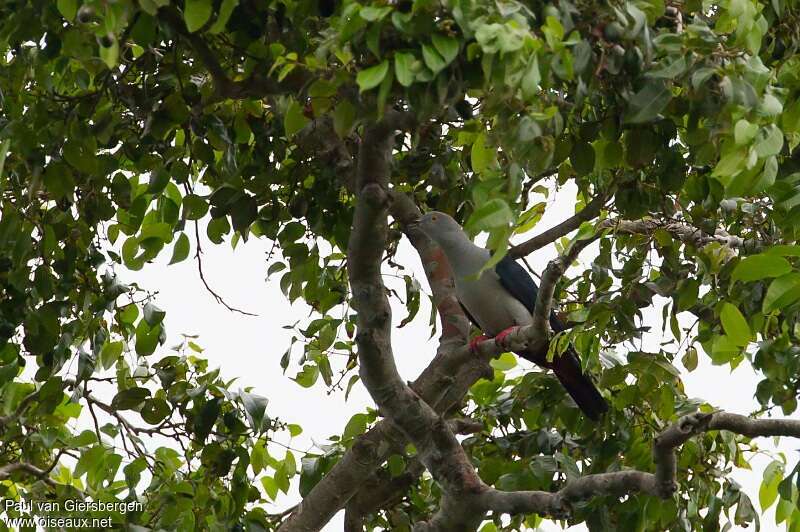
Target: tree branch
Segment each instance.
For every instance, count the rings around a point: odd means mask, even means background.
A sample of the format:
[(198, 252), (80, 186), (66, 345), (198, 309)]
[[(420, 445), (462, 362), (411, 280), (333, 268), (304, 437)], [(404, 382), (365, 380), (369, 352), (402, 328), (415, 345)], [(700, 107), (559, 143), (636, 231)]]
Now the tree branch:
[(568, 517), (572, 503), (603, 496), (622, 496), (637, 493), (644, 493), (665, 499), (672, 497), (678, 486), (675, 450), (695, 435), (712, 430), (726, 430), (749, 437), (784, 436), (800, 438), (800, 420), (784, 419), (753, 419), (745, 416), (723, 412), (705, 413), (698, 412), (681, 417), (658, 436), (653, 444), (653, 458), (655, 465), (655, 473), (632, 470), (587, 475), (568, 481), (564, 487), (555, 492), (531, 491), (505, 492), (489, 488), (468, 505), (458, 505), (459, 515), (451, 515), (447, 506), (443, 505), (431, 521), (414, 529), (417, 530), (452, 530), (451, 524), (463, 521), (465, 510), (484, 516), (488, 512), (515, 514), (526, 514), (533, 513), (560, 518)]
[(353, 297), (353, 306), (358, 312), (356, 342), (358, 346), (361, 379), (385, 418), (398, 427), (416, 447), (419, 459), (432, 474), (446, 492), (461, 495), (480, 492), (485, 487), (446, 422), (401, 379), (394, 361), (391, 344), (391, 310), (381, 275), (381, 261), (387, 240), (388, 186), (394, 129), (379, 124), (368, 128), (362, 140), (358, 164), (357, 184), (358, 197), (348, 251), (348, 271)]
[(25, 396), (20, 402), (14, 412), (6, 416), (0, 416), (0, 429), (9, 424), (15, 421), (20, 417), (21, 417), (31, 402), (37, 398), (41, 389), (39, 389)]
[(45, 470), (31, 464), (23, 462), (16, 462), (0, 466), (0, 481), (7, 480), (15, 473), (19, 471), (29, 474), (38, 478), (47, 484), (52, 487), (56, 485), (48, 476), (57, 463), (62, 453), (60, 453), (52, 466)]
[(181, 14), (176, 8), (170, 6), (159, 9), (158, 16), (163, 20), (178, 34), (188, 42), (200, 61), (208, 71), (212, 78), (217, 95), (222, 98), (237, 99), (252, 97), (260, 98), (271, 95), (296, 92), (304, 85), (306, 81), (298, 68), (281, 83), (260, 74), (268, 69), (256, 68), (250, 76), (243, 80), (234, 80), (228, 75), (210, 46), (198, 32), (192, 33), (188, 31)]
[(524, 242), (509, 249), (508, 255), (515, 259), (523, 257), (547, 245), (579, 228), (581, 224), (598, 216), (606, 202), (608, 197), (606, 194), (600, 194), (594, 198), (580, 211), (559, 224)]
[[(473, 356), (468, 349), (460, 350), (455, 348), (466, 344), (469, 328), (469, 323), (455, 296), (451, 269), (440, 249), (421, 231), (405, 226), (419, 218), (421, 214), (411, 198), (400, 192), (391, 190), (390, 214), (406, 229), (406, 233), (419, 254), (427, 275), (442, 325), (442, 337), (437, 354), (410, 387), (439, 413), (443, 413), (459, 403), (471, 385), (483, 376), (491, 376), (492, 371), (485, 359)], [(296, 510), (281, 527), (282, 531), (296, 531), (319, 530), (360, 490), (370, 492), (369, 480), (395, 447), (404, 447), (406, 440), (402, 433), (387, 420), (381, 420), (367, 432), (357, 438), (354, 444), (303, 500)]]
[(698, 247), (714, 242), (730, 248), (741, 248), (749, 250), (759, 249), (760, 245), (757, 241), (732, 235), (721, 229), (716, 229), (713, 235), (709, 234), (698, 228), (685, 223), (648, 218), (637, 220), (607, 219), (598, 224), (598, 229), (611, 229), (615, 232), (634, 234), (650, 234), (659, 229), (665, 230), (683, 242)]

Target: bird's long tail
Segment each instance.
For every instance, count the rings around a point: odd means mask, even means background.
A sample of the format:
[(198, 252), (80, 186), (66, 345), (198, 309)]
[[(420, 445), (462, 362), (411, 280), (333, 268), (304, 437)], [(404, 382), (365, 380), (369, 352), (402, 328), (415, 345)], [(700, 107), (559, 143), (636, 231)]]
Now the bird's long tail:
[(588, 375), (582, 371), (578, 355), (571, 346), (566, 351), (551, 362), (547, 362), (544, 358), (528, 351), (517, 354), (541, 366), (551, 368), (559, 380), (581, 410), (592, 420), (598, 420), (608, 409), (608, 405)]

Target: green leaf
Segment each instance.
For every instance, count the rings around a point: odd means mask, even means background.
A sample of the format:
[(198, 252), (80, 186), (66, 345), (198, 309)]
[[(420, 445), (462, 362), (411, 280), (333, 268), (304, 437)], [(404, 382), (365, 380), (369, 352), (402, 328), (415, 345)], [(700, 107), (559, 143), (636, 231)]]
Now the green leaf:
[(210, 221), (207, 227), (207, 235), (212, 243), (219, 244), (224, 240), (224, 236), (230, 231), (231, 227), (226, 217), (219, 218), (216, 218)]
[(750, 499), (744, 492), (740, 492), (738, 499), (736, 511), (734, 517), (734, 523), (741, 527), (745, 527), (755, 519), (757, 518), (756, 513), (753, 507)]
[(211, 27), (209, 28), (208, 33), (215, 34), (222, 32), (224, 30), (233, 11), (238, 4), (240, 0), (223, 0), (220, 6), (217, 18)]
[(763, 480), (759, 490), (759, 504), (764, 512), (773, 505), (777, 498), (778, 494), (778, 486), (783, 478), (783, 466), (781, 462), (774, 460), (766, 467), (763, 473)]
[(210, 434), (221, 412), (221, 400), (218, 398), (214, 398), (205, 402), (196, 414), (194, 420), (193, 429), (196, 441), (203, 443)]
[(744, 119), (739, 119), (735, 125), (734, 130), (734, 137), (736, 145), (746, 145), (755, 137), (759, 129), (757, 124), (753, 124)]
[(721, 177), (726, 180), (734, 176), (745, 169), (747, 154), (744, 149), (735, 149), (722, 156), (715, 167), (712, 173), (712, 176), (717, 177)]
[(773, 155), (779, 154), (783, 146), (784, 140), (782, 131), (774, 124), (770, 124), (759, 132), (754, 145), (755, 150), (759, 157), (764, 158)]
[(800, 299), (800, 273), (789, 273), (775, 279), (771, 282), (764, 299), (762, 309), (765, 314), (788, 306)]
[(333, 115), (333, 121), (334, 129), (338, 136), (343, 139), (349, 136), (353, 129), (356, 119), (356, 110), (352, 103), (348, 100), (343, 100), (335, 107)]
[(166, 313), (154, 304), (151, 302), (147, 302), (143, 309), (143, 315), (144, 319), (150, 327), (154, 327), (162, 322), (164, 318)]
[(8, 139), (0, 143), (0, 181), (2, 178), (3, 172), (6, 160), (10, 146), (12, 140)]
[(512, 211), (508, 204), (502, 199), (495, 198), (478, 207), (471, 215), (464, 227), (469, 233), (477, 233), (483, 231), (490, 231), (493, 229), (509, 225), (513, 220), (514, 216)]
[(758, 280), (766, 278), (779, 277), (788, 273), (792, 270), (790, 263), (784, 258), (778, 255), (766, 254), (759, 254), (745, 257), (735, 267), (731, 275), (732, 281), (742, 281), (746, 282)]
[(459, 41), (455, 38), (449, 37), (436, 33), (432, 37), (433, 44), (436, 50), (448, 66), (457, 57), (459, 50)]
[(254, 197), (248, 195), (244, 195), (233, 204), (231, 211), (231, 222), (234, 230), (240, 232), (249, 227), (256, 219), (258, 215), (258, 206)]
[(165, 168), (161, 167), (151, 172), (147, 192), (151, 194), (157, 194), (162, 192), (170, 182), (170, 174)]
[(405, 471), (406, 467), (405, 460), (402, 456), (397, 454), (392, 454), (387, 460), (387, 466), (390, 473), (392, 477), (396, 477), (401, 475)]
[(58, 10), (61, 14), (67, 21), (72, 22), (74, 19), (78, 9), (78, 0), (57, 0), (56, 4)]
[(159, 398), (145, 400), (140, 411), (140, 414), (145, 422), (151, 425), (156, 425), (160, 423), (170, 414), (171, 410), (167, 402), (163, 399)]
[(191, 33), (195, 32), (204, 26), (211, 16), (213, 10), (211, 0), (186, 0), (184, 10), (184, 18), (188, 31)]
[(100, 364), (102, 369), (109, 369), (116, 363), (123, 351), (123, 343), (119, 341), (107, 342), (103, 347), (100, 354)]
[(284, 130), (287, 137), (291, 137), (301, 130), (310, 122), (309, 118), (305, 116), (304, 111), (300, 104), (294, 99), (292, 99), (287, 108), (284, 118)]
[(800, 256), (800, 245), (791, 244), (793, 245), (774, 245), (767, 249), (764, 253), (769, 255), (788, 256)]
[(398, 82), (405, 87), (408, 87), (414, 83), (414, 74), (412, 67), (416, 60), (412, 53), (397, 52), (394, 57), (395, 73)]
[(630, 123), (645, 123), (654, 120), (670, 101), (672, 96), (669, 86), (661, 80), (649, 80), (644, 87), (631, 97), (628, 103), (628, 109), (625, 115), (625, 122)]
[(752, 334), (746, 320), (737, 307), (728, 302), (724, 302), (720, 314), (721, 321), (726, 334), (736, 345), (745, 346), (750, 342)]
[(380, 7), (376, 6), (367, 6), (362, 8), (359, 12), (360, 17), (367, 21), (374, 22), (382, 19), (392, 11), (392, 8), (388, 6), (384, 6)]
[(587, 142), (577, 142), (574, 146), (570, 155), (570, 162), (578, 175), (581, 176), (589, 174), (593, 171), (595, 163), (595, 152), (593, 146)]
[(348, 441), (365, 432), (368, 425), (368, 419), (366, 414), (361, 413), (357, 413), (350, 418), (346, 425), (342, 435), (342, 441)]
[(173, 229), (170, 224), (162, 222), (156, 222), (143, 225), (139, 239), (141, 245), (145, 240), (154, 239), (164, 243), (168, 242), (172, 239), (173, 233)]
[(534, 54), (529, 61), (529, 63), (521, 82), (521, 88), (523, 95), (526, 100), (530, 100), (536, 97), (540, 90), (541, 75), (539, 70), (538, 57)]
[(503, 353), (498, 357), (490, 361), (490, 366), (498, 370), (505, 371), (515, 368), (517, 364), (516, 356), (510, 353)]
[(94, 173), (97, 163), (94, 151), (88, 146), (81, 143), (80, 140), (74, 138), (66, 141), (62, 149), (63, 159), (73, 167), (81, 172), (88, 174)]
[(690, 372), (695, 370), (698, 364), (698, 357), (697, 350), (693, 347), (689, 347), (686, 352), (681, 360), (683, 366)]
[(446, 67), (447, 63), (443, 57), (438, 53), (434, 47), (423, 43), (422, 48), (422, 53), (424, 62), (433, 73), (436, 74)]
[(111, 406), (116, 410), (133, 410), (150, 396), (150, 390), (140, 387), (134, 387), (119, 392), (112, 400)]
[(278, 494), (279, 489), (277, 484), (274, 478), (267, 476), (261, 477), (261, 482), (267, 495), (271, 500), (275, 500)]
[(109, 69), (113, 69), (117, 65), (119, 57), (119, 45), (115, 36), (109, 46), (100, 45), (99, 48), (100, 57)]
[(59, 316), (56, 305), (48, 304), (40, 307), (34, 312), (28, 314), (24, 322), (24, 330), (25, 336), (22, 344), (33, 354), (40, 355), (46, 353), (55, 346), (60, 336)]
[(497, 150), (487, 142), (487, 137), (484, 133), (480, 133), (473, 142), (471, 150), (471, 163), (473, 171), (481, 175), (496, 165)]
[(46, 168), (43, 176), (43, 180), (45, 187), (53, 199), (57, 201), (66, 198), (71, 199), (76, 185), (74, 177), (68, 166), (60, 162), (52, 162)]
[(247, 392), (241, 392), (240, 395), (248, 421), (252, 429), (260, 433), (265, 427), (265, 421), (269, 419), (266, 415), (266, 408), (269, 402), (265, 397)]
[(189, 193), (182, 199), (183, 211), (183, 217), (188, 220), (197, 220), (202, 218), (208, 212), (209, 206), (206, 200), (198, 195)]
[(316, 381), (319, 375), (319, 369), (317, 365), (313, 364), (306, 364), (303, 368), (296, 376), (294, 379), (298, 384), (305, 388), (311, 387)]
[(262, 440), (258, 440), (252, 447), (250, 458), (250, 465), (255, 475), (257, 475), (266, 468), (268, 455)]
[(357, 75), (356, 80), (360, 90), (360, 93), (374, 88), (381, 84), (389, 70), (389, 63), (386, 59), (379, 64), (361, 71)]
[(141, 356), (149, 356), (154, 352), (158, 343), (161, 331), (160, 324), (152, 328), (148, 325), (146, 320), (143, 319), (138, 322), (136, 329), (136, 334), (135, 349), (137, 354)]
[(190, 244), (188, 236), (184, 233), (180, 233), (174, 245), (172, 256), (169, 262), (170, 265), (180, 262), (186, 259), (190, 252)]

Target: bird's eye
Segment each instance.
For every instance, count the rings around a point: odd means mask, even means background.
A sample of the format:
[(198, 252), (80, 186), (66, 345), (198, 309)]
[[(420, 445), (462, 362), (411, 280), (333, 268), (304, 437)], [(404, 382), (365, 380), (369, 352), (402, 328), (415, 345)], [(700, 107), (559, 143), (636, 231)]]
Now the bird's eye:
[(434, 214), (431, 218), (432, 221), (436, 221), (437, 220), (437, 216), (435, 215)]

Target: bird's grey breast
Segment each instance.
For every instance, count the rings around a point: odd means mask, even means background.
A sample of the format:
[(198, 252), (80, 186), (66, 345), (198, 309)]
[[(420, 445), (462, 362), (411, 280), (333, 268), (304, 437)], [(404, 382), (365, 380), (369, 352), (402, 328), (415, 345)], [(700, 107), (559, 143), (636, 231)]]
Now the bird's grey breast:
[(456, 294), (461, 303), (478, 323), (483, 332), (492, 336), (511, 326), (520, 325), (529, 325), (533, 319), (525, 306), (510, 294), (501, 284), (498, 276), (493, 269), (487, 269), (478, 279), (457, 276), (455, 282)]

